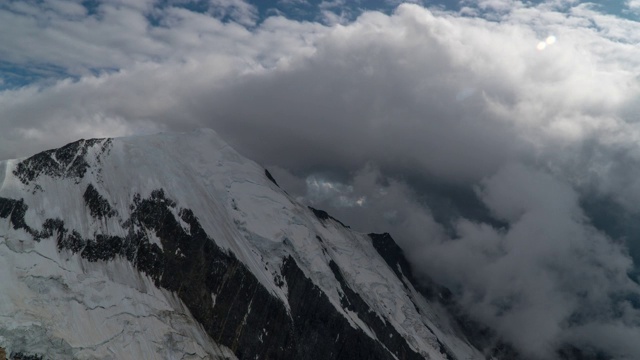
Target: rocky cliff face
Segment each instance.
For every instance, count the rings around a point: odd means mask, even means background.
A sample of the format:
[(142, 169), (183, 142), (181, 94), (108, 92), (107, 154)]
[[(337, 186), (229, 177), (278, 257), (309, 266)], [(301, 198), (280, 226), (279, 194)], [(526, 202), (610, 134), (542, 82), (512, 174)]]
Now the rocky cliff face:
[(90, 359), (203, 359), (207, 358), (274, 359), (485, 359), (484, 355), (471, 345), (458, 323), (439, 299), (447, 294), (437, 286), (418, 287), (401, 252), (388, 235), (358, 234), (320, 210), (302, 207), (281, 190), (267, 171), (233, 151), (210, 130), (191, 134), (83, 140), (29, 158), (0, 162), (0, 345), (11, 358)]

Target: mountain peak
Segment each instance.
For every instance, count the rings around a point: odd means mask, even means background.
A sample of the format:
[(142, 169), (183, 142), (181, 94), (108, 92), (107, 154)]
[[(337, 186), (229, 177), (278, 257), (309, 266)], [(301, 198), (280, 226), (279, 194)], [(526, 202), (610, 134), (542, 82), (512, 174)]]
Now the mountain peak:
[[(137, 353), (139, 358), (189, 357), (194, 358), (423, 359), (466, 359), (481, 356), (454, 327), (441, 308), (421, 296), (407, 277), (410, 273), (389, 236), (381, 248), (367, 235), (352, 231), (323, 211), (307, 208), (284, 192), (261, 166), (239, 155), (210, 129), (184, 134), (163, 134), (107, 139), (82, 140), (23, 159), (0, 162), (4, 178), (0, 190), (0, 275), (0, 315), (11, 320), (0, 325), (0, 346), (9, 352), (67, 358), (127, 358)], [(379, 250), (394, 248), (393, 263), (383, 257)]]

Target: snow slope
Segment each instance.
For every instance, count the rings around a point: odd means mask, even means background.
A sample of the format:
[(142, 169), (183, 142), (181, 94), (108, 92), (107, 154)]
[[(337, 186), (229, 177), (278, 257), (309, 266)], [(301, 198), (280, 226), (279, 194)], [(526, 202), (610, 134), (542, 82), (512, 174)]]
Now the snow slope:
[[(225, 294), (211, 290), (203, 316), (181, 292), (165, 285), (166, 270), (143, 270), (139, 262), (126, 261), (124, 246), (106, 255), (87, 256), (87, 247), (107, 235), (127, 242), (133, 232), (142, 233), (155, 254), (162, 254), (165, 263), (189, 257), (169, 241), (165, 231), (159, 230), (163, 219), (156, 219), (158, 226), (145, 226), (143, 220), (135, 222), (137, 211), (148, 198), (165, 205), (165, 216), (180, 226), (172, 232), (196, 237), (197, 228), (187, 215), (190, 210), (210, 241), (245, 267), (275, 305), (284, 307), (291, 329), (297, 326), (299, 304), (292, 303), (293, 279), (288, 262), (293, 260), (304, 276), (350, 327), (379, 344), (388, 358), (400, 358), (395, 343), (427, 359), (484, 359), (483, 355), (465, 340), (443, 307), (422, 297), (407, 278), (401, 279), (373, 246), (370, 236), (353, 231), (330, 218), (325, 218), (295, 201), (266, 176), (263, 167), (242, 157), (209, 129), (187, 134), (168, 134), (82, 141), (26, 159), (0, 162), (0, 199), (4, 199), (5, 215), (0, 201), (0, 346), (10, 353), (44, 354), (53, 359), (127, 359), (254, 358), (237, 344), (242, 334), (267, 345), (271, 333), (245, 325), (257, 305), (252, 297), (237, 324), (235, 341), (226, 341), (222, 335), (214, 340), (214, 326), (201, 319), (211, 319)], [(78, 249), (60, 245), (75, 232), (76, 238), (87, 239)], [(51, 219), (60, 220), (64, 225), (46, 233)]]

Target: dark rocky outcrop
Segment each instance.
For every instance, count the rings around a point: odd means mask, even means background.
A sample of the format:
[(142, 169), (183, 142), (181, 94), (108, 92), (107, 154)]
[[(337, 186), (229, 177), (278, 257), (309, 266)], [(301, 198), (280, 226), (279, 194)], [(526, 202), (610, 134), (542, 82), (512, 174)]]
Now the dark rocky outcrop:
[(96, 189), (93, 184), (89, 184), (84, 194), (83, 193), (83, 198), (90, 211), (92, 217), (100, 219), (114, 217), (117, 213), (111, 206), (108, 202)]
[(9, 360), (43, 360), (43, 356), (41, 355), (31, 355), (20, 352), (11, 353)]
[(28, 185), (42, 174), (54, 177), (74, 178), (77, 183), (84, 175), (90, 166), (86, 159), (89, 148), (97, 144), (102, 143), (99, 153), (108, 153), (112, 143), (112, 139), (94, 139), (86, 140), (82, 139), (60, 148), (46, 151), (37, 154), (19, 163), (13, 174), (18, 177), (23, 184)]
[(316, 209), (310, 206), (307, 207), (314, 213), (314, 214), (319, 220), (323, 221), (332, 220), (346, 228), (350, 228), (350, 226), (348, 226), (343, 223), (337, 219), (328, 214), (327, 212), (322, 210)]
[(26, 224), (24, 219), (26, 212), (28, 208), (24, 203), (23, 199), (17, 200), (0, 198), (0, 218), (9, 218), (10, 222), (14, 229), (24, 229), (30, 232), (30, 228)]
[(277, 186), (280, 187), (275, 179), (270, 172), (266, 169), (265, 170), (265, 176), (272, 182)]
[[(409, 280), (412, 284), (417, 284), (413, 276), (413, 272), (409, 263), (406, 259), (400, 247), (399, 247), (388, 233), (379, 234), (371, 233), (368, 235), (371, 238), (372, 244), (377, 251), (406, 287), (405, 279)], [(431, 293), (429, 297), (433, 297)]]

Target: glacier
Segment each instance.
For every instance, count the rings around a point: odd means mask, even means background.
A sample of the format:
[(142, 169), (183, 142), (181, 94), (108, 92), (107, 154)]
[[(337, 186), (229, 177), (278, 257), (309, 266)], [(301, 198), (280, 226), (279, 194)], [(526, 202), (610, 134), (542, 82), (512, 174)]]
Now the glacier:
[(263, 167), (237, 153), (211, 129), (189, 133), (83, 140), (25, 158), (0, 162), (0, 348), (15, 356), (39, 356), (49, 359), (427, 359), (466, 360), (492, 358), (473, 345), (443, 302), (433, 300), (445, 294), (424, 295), (390, 236), (358, 233), (322, 212), (302, 205), (280, 188)]

